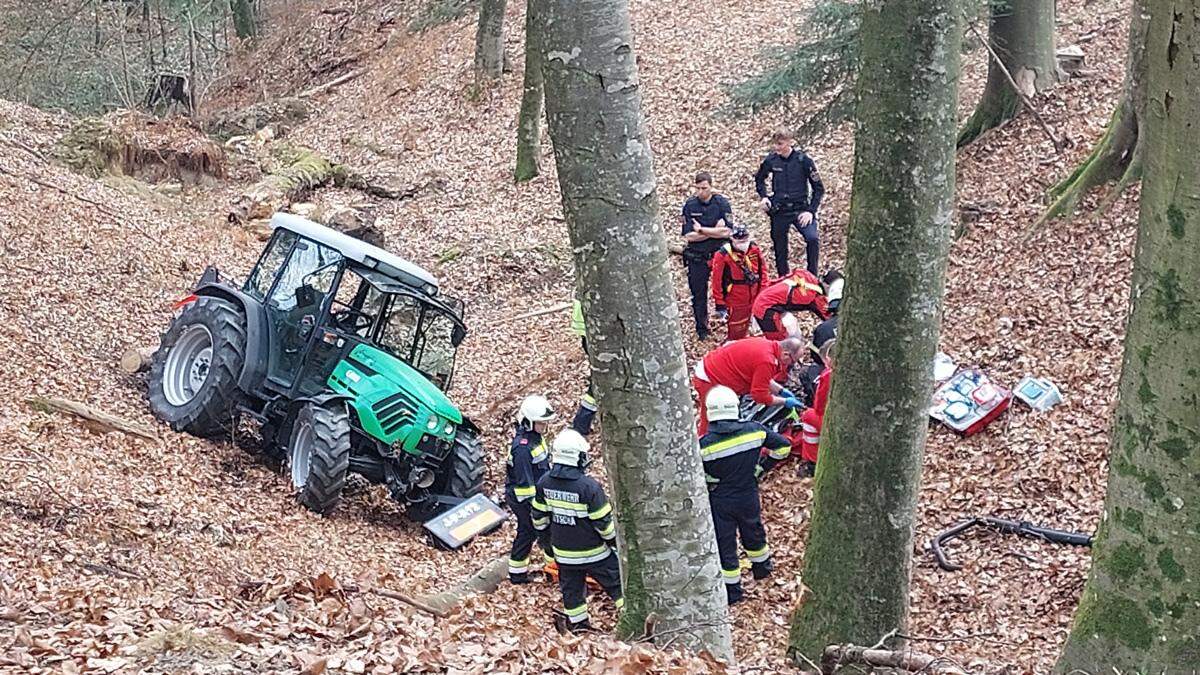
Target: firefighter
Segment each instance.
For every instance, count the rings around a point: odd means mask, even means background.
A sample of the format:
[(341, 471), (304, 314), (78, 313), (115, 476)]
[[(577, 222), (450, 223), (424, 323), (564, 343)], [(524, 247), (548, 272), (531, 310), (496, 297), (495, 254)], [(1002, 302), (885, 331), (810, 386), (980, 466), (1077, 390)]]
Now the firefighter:
[(735, 224), (732, 228), (731, 241), (715, 253), (712, 259), (712, 294), (718, 314), (725, 314), (727, 318), (727, 342), (746, 338), (748, 333), (754, 300), (766, 284), (765, 264), (761, 250), (750, 238), (748, 230), (745, 226)]
[(703, 436), (707, 431), (708, 424), (705, 403), (708, 392), (717, 385), (731, 388), (738, 396), (750, 395), (757, 403), (765, 405), (785, 405), (792, 409), (802, 407), (800, 401), (781, 384), (787, 379), (790, 368), (799, 358), (803, 350), (803, 341), (797, 338), (789, 338), (779, 342), (762, 337), (754, 337), (726, 344), (708, 353), (695, 367), (691, 383), (698, 393), (699, 409), (698, 435)]
[(801, 416), (801, 463), (799, 471), (801, 476), (810, 476), (814, 474), (817, 461), (823, 420), (828, 399), (835, 360), (836, 339), (830, 339), (822, 345), (819, 357), (826, 367), (818, 378), (812, 406), (805, 410)]
[[(532, 395), (525, 398), (519, 406), (515, 433), (507, 460), (505, 488), (505, 501), (517, 520), (517, 531), (511, 547), (508, 569), (510, 581), (515, 584), (523, 584), (529, 581), (528, 573), (530, 554), (537, 535), (532, 522), (531, 507), (538, 481), (549, 469), (549, 456), (543, 436), (555, 413), (548, 400), (541, 395)], [(546, 560), (550, 561), (547, 549), (543, 549)]]
[[(775, 131), (772, 136), (773, 151), (764, 159), (755, 175), (756, 191), (760, 199), (760, 208), (770, 216), (772, 241), (777, 274), (781, 277), (789, 273), (788, 248), (789, 231), (793, 226), (800, 232), (806, 243), (807, 270), (816, 277), (819, 263), (819, 240), (817, 230), (817, 212), (824, 195), (824, 186), (813, 160), (802, 151), (794, 147), (794, 135), (790, 130), (782, 128)], [(772, 193), (768, 196), (766, 183), (769, 177)]]
[(730, 203), (725, 197), (713, 191), (711, 175), (705, 171), (695, 175), (694, 184), (695, 194), (683, 204), (681, 235), (686, 243), (682, 253), (687, 275), (697, 336), (702, 342), (709, 337), (708, 303), (711, 262), (715, 253), (729, 241), (733, 219)]
[[(755, 299), (752, 314), (764, 337), (779, 340), (789, 336), (789, 331), (783, 319), (785, 314), (808, 310), (822, 320), (830, 318), (826, 285), (806, 270), (795, 270), (790, 274), (767, 285)], [(837, 274), (840, 279), (840, 274), (831, 271), (826, 276)]]
[(590, 577), (600, 584), (619, 610), (623, 607), (623, 601), (612, 509), (604, 490), (596, 480), (586, 475), (589, 445), (585, 438), (573, 429), (565, 429), (556, 436), (552, 446), (550, 471), (538, 482), (533, 503), (533, 522), (544, 550), (551, 551), (559, 569), (559, 583), (569, 627), (574, 632), (590, 629), (586, 592), (586, 578)]
[[(572, 428), (585, 437), (591, 433), (597, 409), (589, 363), (588, 368), (588, 388), (581, 398), (572, 422)], [(574, 300), (570, 325), (572, 332), (580, 338), (585, 357), (588, 355), (588, 345), (585, 333), (585, 325), (580, 300)]]
[(789, 455), (791, 448), (789, 439), (769, 430), (760, 423), (739, 420), (740, 400), (735, 391), (723, 386), (716, 386), (709, 391), (704, 403), (710, 423), (708, 433), (701, 437), (699, 445), (707, 483), (724, 583), (729, 605), (735, 604), (743, 599), (737, 543), (740, 536), (742, 546), (751, 562), (753, 577), (758, 580), (768, 577), (773, 567), (762, 520), (758, 481), (779, 462)]

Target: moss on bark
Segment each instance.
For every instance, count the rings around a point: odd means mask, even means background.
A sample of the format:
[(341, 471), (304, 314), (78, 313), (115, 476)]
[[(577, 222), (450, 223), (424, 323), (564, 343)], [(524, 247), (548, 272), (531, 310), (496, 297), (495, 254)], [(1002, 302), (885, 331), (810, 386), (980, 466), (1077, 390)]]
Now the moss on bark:
[(926, 431), (932, 360), (936, 350), (945, 266), (953, 220), (955, 116), (961, 26), (958, 3), (953, 0), (899, 0), (864, 4), (854, 185), (847, 243), (847, 297), (856, 299), (843, 307), (837, 364), (823, 434), (813, 500), (813, 520), (804, 560), (803, 583), (808, 589), (793, 616), (788, 650), (797, 665), (818, 661), (825, 646), (836, 643), (873, 644), (890, 631), (905, 628), (914, 520)]
[(1195, 120), (1200, 118), (1200, 27), (1196, 0), (1146, 0), (1144, 8), (1150, 18), (1145, 46), (1147, 103), (1142, 119), (1145, 166), (1132, 290), (1132, 301), (1113, 437), (1104, 524), (1094, 546), (1094, 565), (1056, 672), (1191, 672), (1200, 662), (1200, 607), (1192, 597), (1200, 579), (1200, 535), (1196, 506), (1200, 501), (1200, 457), (1190, 450), (1198, 439), (1196, 410), (1200, 386), (1195, 374), (1200, 355), (1200, 249), (1200, 167), (1195, 160)]

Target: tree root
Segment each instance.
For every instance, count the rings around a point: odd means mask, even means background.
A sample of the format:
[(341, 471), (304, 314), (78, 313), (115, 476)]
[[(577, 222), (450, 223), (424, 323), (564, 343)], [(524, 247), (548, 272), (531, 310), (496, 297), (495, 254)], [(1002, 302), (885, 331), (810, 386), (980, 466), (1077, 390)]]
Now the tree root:
[(1048, 222), (1061, 216), (1070, 216), (1083, 197), (1095, 188), (1116, 181), (1116, 187), (1105, 196), (1096, 209), (1095, 215), (1102, 215), (1131, 184), (1140, 178), (1142, 165), (1138, 129), (1127, 102), (1122, 102), (1114, 113), (1106, 131), (1089, 156), (1064, 180), (1049, 190), (1048, 195), (1052, 201), (1045, 214), (1027, 229), (1027, 236)]

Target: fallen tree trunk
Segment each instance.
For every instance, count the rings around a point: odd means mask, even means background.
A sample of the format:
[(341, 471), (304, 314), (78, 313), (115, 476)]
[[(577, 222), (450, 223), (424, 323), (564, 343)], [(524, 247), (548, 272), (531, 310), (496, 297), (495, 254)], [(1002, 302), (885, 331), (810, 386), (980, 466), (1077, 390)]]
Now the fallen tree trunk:
[(121, 355), (119, 364), (122, 371), (128, 374), (134, 374), (149, 370), (155, 349), (151, 348), (133, 347), (128, 349)]
[(965, 675), (963, 670), (942, 658), (916, 653), (908, 650), (900, 651), (867, 648), (850, 645), (833, 645), (825, 648), (820, 665), (820, 675), (831, 675), (844, 666), (862, 665), (876, 667), (898, 668), (909, 672), (936, 673), (948, 675)]
[(41, 397), (34, 397), (26, 399), (27, 404), (36, 410), (47, 412), (57, 411), (74, 415), (97, 423), (108, 429), (134, 435), (154, 441), (160, 440), (153, 431), (141, 426), (110, 414), (93, 408), (85, 404), (65, 399)]

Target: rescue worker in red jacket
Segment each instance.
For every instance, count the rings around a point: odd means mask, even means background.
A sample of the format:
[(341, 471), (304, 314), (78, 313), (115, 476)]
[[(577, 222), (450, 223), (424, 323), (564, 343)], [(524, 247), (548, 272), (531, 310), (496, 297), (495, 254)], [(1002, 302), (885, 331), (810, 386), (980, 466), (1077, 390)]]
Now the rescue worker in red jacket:
[(724, 314), (727, 318), (727, 341), (735, 341), (746, 337), (748, 333), (754, 300), (766, 285), (765, 264), (761, 249), (751, 240), (746, 225), (735, 224), (732, 228), (732, 240), (716, 252), (712, 259), (712, 296), (719, 315)]
[(707, 414), (704, 403), (710, 390), (717, 386), (724, 386), (733, 390), (739, 397), (749, 395), (757, 402), (764, 405), (785, 405), (792, 409), (802, 407), (801, 402), (780, 383), (786, 381), (790, 368), (803, 355), (804, 343), (800, 338), (789, 338), (779, 342), (762, 337), (755, 337), (728, 343), (707, 354), (695, 367), (692, 382), (700, 400), (699, 411), (698, 433), (702, 437), (708, 430)]
[(790, 336), (782, 319), (783, 315), (790, 312), (807, 311), (811, 312), (822, 320), (828, 319), (830, 315), (826, 293), (826, 288), (819, 279), (806, 270), (795, 270), (786, 276), (772, 282), (757, 296), (753, 305), (752, 315), (765, 336), (771, 339), (780, 340)]
[(730, 388), (719, 386), (712, 388), (703, 403), (707, 416), (712, 422), (709, 431), (700, 438), (699, 445), (707, 483), (723, 578), (729, 605), (743, 600), (740, 563), (737, 552), (738, 537), (751, 562), (753, 577), (760, 580), (769, 576), (773, 568), (770, 551), (761, 517), (761, 506), (758, 482), (766, 472), (789, 455), (791, 448), (790, 440), (753, 421), (740, 421), (740, 399)]
[(821, 346), (819, 358), (825, 365), (825, 370), (818, 376), (812, 406), (804, 411), (801, 416), (801, 462), (800, 471), (801, 475), (813, 475), (818, 459), (818, 452), (826, 407), (828, 400), (835, 361), (835, 353), (836, 339), (830, 339)]

